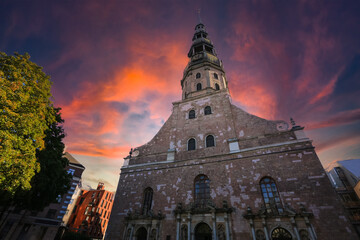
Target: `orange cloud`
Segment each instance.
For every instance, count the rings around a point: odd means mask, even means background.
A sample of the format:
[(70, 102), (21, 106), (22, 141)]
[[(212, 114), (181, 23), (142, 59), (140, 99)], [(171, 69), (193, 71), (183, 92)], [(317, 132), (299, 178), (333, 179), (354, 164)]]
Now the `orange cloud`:
[[(147, 129), (152, 125), (160, 126), (170, 112), (171, 100), (180, 98), (181, 87), (179, 83), (181, 78), (182, 69), (186, 66), (187, 58), (184, 52), (185, 44), (181, 42), (165, 41), (163, 36), (159, 34), (158, 39), (151, 42), (145, 40), (136, 35), (128, 37), (127, 41), (131, 53), (128, 57), (129, 61), (126, 65), (116, 70), (107, 78), (93, 83), (89, 82), (82, 84), (81, 90), (76, 94), (76, 98), (67, 105), (63, 106), (63, 115), (66, 121), (68, 136), (66, 140), (68, 151), (91, 156), (99, 156), (116, 157), (126, 149), (126, 153), (130, 149), (129, 145), (143, 144), (147, 134), (154, 134), (154, 129)], [(146, 125), (141, 119), (130, 121), (126, 120), (135, 115), (148, 118)], [(117, 103), (125, 106), (125, 111), (118, 111), (114, 107)], [(108, 139), (119, 139), (111, 144)], [(156, 53), (151, 49), (160, 49)], [(136, 129), (137, 133), (131, 130)], [(131, 124), (131, 127), (125, 125)]]
[(360, 109), (354, 109), (356, 110), (352, 110), (341, 112), (323, 121), (311, 123), (308, 123), (307, 127), (309, 130), (313, 129), (329, 127), (334, 126), (339, 126), (352, 123), (359, 121), (360, 121)]

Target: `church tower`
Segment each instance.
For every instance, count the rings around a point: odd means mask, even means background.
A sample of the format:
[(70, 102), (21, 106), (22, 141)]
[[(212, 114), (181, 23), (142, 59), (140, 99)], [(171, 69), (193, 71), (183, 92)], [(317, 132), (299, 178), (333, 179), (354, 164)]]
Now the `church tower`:
[(204, 26), (201, 22), (195, 26), (195, 32), (192, 40), (193, 42), (188, 54), (190, 60), (184, 71), (183, 79), (181, 80), (182, 92), (182, 100), (199, 96), (221, 90), (227, 90), (227, 84), (223, 67), (221, 60), (218, 58), (213, 44), (209, 38)]
[(303, 129), (292, 121), (290, 126), (286, 121), (272, 121), (260, 118), (244, 111), (231, 103), (225, 71), (206, 30), (201, 20), (196, 26), (189, 53), (189, 60), (181, 80), (182, 100), (173, 103), (172, 114), (151, 141), (141, 146), (134, 148), (126, 158), (122, 168), (110, 220), (105, 239), (144, 240), (233, 240), (249, 239), (258, 240), (283, 239), (287, 240), (322, 239), (356, 239), (356, 236), (317, 156), (311, 140), (305, 136)]

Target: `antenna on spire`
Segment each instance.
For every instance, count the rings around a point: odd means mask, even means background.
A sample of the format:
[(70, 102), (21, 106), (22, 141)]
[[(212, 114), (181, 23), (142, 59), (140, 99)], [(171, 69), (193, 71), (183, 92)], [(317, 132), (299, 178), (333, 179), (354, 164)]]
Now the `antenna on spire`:
[(202, 23), (200, 13), (201, 13), (201, 9), (199, 9), (197, 10), (198, 18), (198, 22), (201, 23)]

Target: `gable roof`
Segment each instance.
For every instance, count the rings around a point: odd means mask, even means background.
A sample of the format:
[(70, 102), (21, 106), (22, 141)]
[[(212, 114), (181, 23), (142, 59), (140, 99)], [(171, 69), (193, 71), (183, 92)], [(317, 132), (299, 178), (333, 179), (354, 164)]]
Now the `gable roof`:
[(85, 167), (73, 157), (70, 153), (66, 152), (65, 152), (64, 156), (69, 160), (69, 164), (71, 165), (75, 165), (77, 166), (85, 169)]

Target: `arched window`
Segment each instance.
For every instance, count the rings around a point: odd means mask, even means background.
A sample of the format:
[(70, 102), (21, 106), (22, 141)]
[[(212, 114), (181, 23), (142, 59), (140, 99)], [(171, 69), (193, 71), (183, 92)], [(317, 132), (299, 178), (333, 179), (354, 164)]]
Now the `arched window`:
[(274, 180), (272, 178), (268, 177), (264, 177), (260, 182), (261, 191), (263, 196), (264, 202), (268, 213), (279, 214), (283, 213), (283, 208), (280, 199), (276, 184)]
[(194, 119), (195, 117), (195, 110), (190, 110), (189, 113), (188, 118), (190, 119)]
[(196, 79), (200, 78), (201, 76), (201, 74), (200, 73), (196, 73)]
[(210, 106), (206, 106), (204, 110), (204, 114), (207, 115), (208, 115), (212, 113), (211, 108)]
[(188, 151), (195, 150), (196, 148), (196, 142), (194, 138), (192, 138), (188, 140)]
[(195, 194), (195, 200), (199, 202), (201, 202), (205, 200), (210, 199), (210, 182), (209, 178), (205, 175), (201, 175), (203, 174), (196, 176), (194, 183)]
[(147, 215), (151, 209), (152, 206), (153, 192), (152, 188), (149, 187), (144, 190), (144, 198), (143, 211), (143, 215)]
[(214, 73), (214, 78), (217, 79), (218, 79), (218, 74), (216, 73)]
[(206, 147), (211, 147), (215, 146), (215, 141), (214, 136), (210, 135), (209, 134), (206, 138)]
[(215, 88), (216, 90), (220, 90), (220, 88), (219, 84), (215, 83)]
[(271, 235), (271, 239), (276, 240), (291, 240), (293, 239), (291, 234), (290, 233), (290, 232), (283, 228), (279, 227), (278, 227), (273, 230)]
[(199, 83), (196, 85), (197, 91), (198, 91), (202, 89), (202, 85), (203, 84)]

